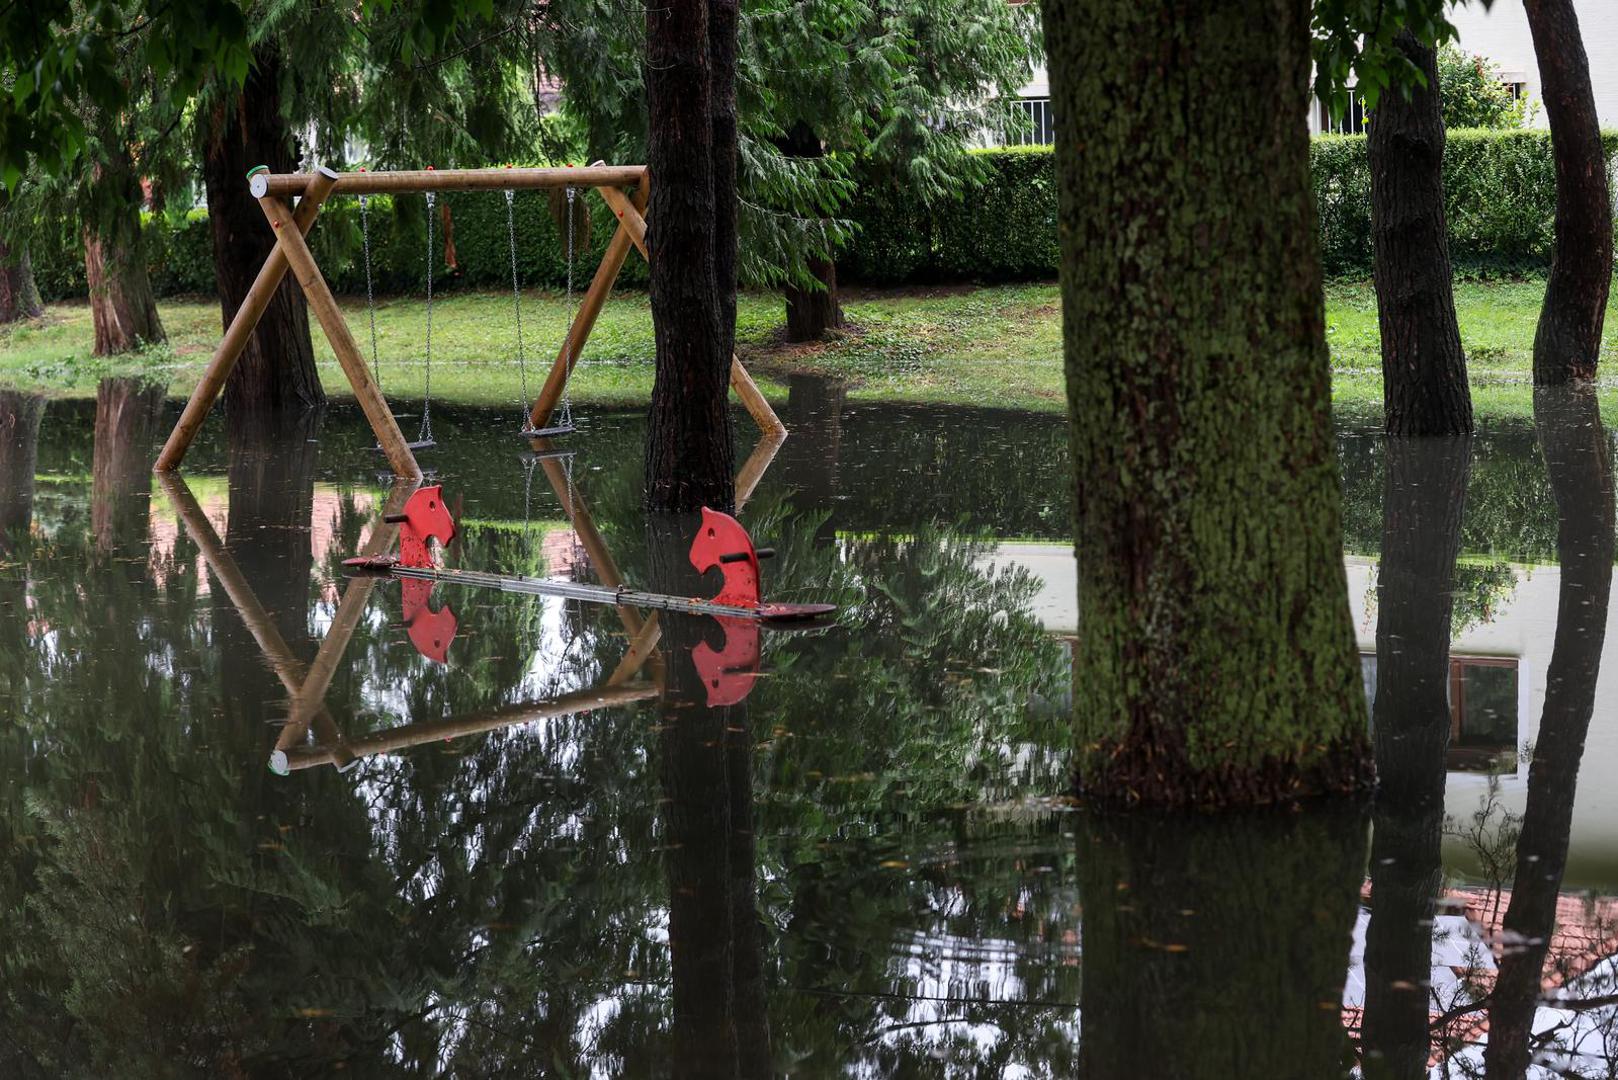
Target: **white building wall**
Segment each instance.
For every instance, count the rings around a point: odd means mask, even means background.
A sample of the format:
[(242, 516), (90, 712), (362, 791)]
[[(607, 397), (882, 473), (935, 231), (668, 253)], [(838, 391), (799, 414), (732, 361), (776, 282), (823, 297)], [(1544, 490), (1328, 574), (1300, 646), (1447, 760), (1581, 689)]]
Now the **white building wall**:
[[(1496, 0), (1487, 11), (1475, 1), (1452, 11), (1450, 17), (1459, 32), (1458, 46), (1467, 52), (1483, 55), (1499, 65), (1508, 81), (1525, 82), (1528, 94), (1536, 103), (1543, 100), (1540, 78), (1523, 0)], [(1597, 108), (1603, 127), (1618, 127), (1618, 0), (1574, 0), (1590, 67)], [(1539, 127), (1549, 126), (1542, 106), (1533, 122)]]

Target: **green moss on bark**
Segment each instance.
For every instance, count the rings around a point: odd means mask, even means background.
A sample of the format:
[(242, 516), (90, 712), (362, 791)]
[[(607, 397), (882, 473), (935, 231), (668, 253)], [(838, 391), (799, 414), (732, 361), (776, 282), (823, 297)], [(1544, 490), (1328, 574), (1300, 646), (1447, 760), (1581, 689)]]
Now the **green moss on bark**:
[(1333, 449), (1320, 261), (1304, 119), (1310, 71), (1307, 0), (1217, 1), (1195, 5), (1129, 0), (1046, 0), (1045, 19), (1057, 124), (1065, 351), (1074, 462), (1081, 640), (1076, 652), (1077, 779), (1084, 792), (1109, 802), (1254, 803), (1361, 786), (1369, 771), (1365, 713), (1341, 559), (1340, 499)]

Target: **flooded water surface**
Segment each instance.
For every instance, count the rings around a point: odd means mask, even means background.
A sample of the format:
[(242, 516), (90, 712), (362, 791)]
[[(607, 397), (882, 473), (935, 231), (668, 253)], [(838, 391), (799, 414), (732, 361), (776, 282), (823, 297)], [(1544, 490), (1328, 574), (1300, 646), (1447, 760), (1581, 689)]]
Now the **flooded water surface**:
[[(1611, 443), (1592, 409), (1547, 400), (1538, 420), (1446, 442), (1393, 442), (1347, 426), (1339, 432), (1350, 587), (1382, 784), (1374, 804), (1198, 818), (1094, 816), (1066, 800), (1076, 611), (1064, 421), (1044, 415), (850, 404), (834, 386), (795, 384), (784, 443), (739, 443), (743, 524), (777, 555), (763, 566), (768, 600), (837, 603), (829, 628), (758, 636), (691, 616), (344, 575), (343, 558), (392, 548), (386, 514), (404, 502), (356, 409), (334, 408), (293, 428), (210, 424), (181, 476), (154, 481), (149, 470), (175, 411), (132, 387), (108, 385), (98, 405), (0, 397), (0, 1076), (1373, 1077), (1618, 1076), (1618, 750), (1608, 598), (1614, 556)], [(535, 453), (503, 411), (434, 410), (438, 447), (421, 455), (462, 529), (443, 554), (448, 566), (616, 585), (668, 582), (686, 542), (640, 513), (641, 419), (594, 414), (558, 453)]]

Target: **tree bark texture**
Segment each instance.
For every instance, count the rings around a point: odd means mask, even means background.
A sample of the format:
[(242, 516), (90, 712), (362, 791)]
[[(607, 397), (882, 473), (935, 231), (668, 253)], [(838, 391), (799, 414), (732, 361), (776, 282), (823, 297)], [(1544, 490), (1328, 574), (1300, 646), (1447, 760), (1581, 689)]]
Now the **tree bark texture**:
[(41, 301), (36, 285), (28, 252), (25, 247), (9, 245), (0, 238), (0, 324), (10, 323), (22, 319), (39, 317), (43, 312)]
[(1393, 437), (1385, 441), (1382, 546), (1378, 579), (1377, 684), (1373, 710), (1374, 745), (1379, 782), (1373, 815), (1371, 915), (1366, 938), (1362, 1065), (1367, 1080), (1424, 1080), (1430, 1049), (1428, 998), (1432, 957), (1432, 922), (1443, 881), (1441, 854), (1446, 766), (1451, 722), (1448, 688), (1453, 583), (1471, 454), (1470, 437), (1438, 438)]
[(1181, 1080), (1341, 1076), (1348, 1045), (1339, 1010), (1365, 858), (1365, 821), (1358, 807), (1318, 806), (1298, 815), (1088, 815), (1078, 822), (1080, 900), (1083, 912), (1082, 1032), (1078, 1076), (1102, 1078), (1154, 1076)]
[(97, 205), (87, 217), (83, 229), (87, 286), (94, 330), (94, 355), (103, 356), (133, 351), (141, 345), (166, 341), (148, 274), (141, 234), (141, 188), (128, 155), (121, 152), (111, 161), (96, 166), (94, 180), (97, 190)]
[[(647, 9), (646, 86), (649, 112), (648, 165), (653, 178), (648, 215), (649, 283), (657, 362), (646, 444), (646, 503), (654, 510), (689, 511), (705, 505), (727, 510), (734, 502), (734, 461), (728, 391), (734, 324), (735, 230), (734, 219), (734, 134), (727, 149), (716, 144), (716, 107), (730, 110), (734, 131), (734, 11), (719, 14), (717, 28), (711, 28), (709, 0), (678, 0)], [(728, 154), (731, 163), (727, 189), (715, 165)], [(714, 75), (714, 59), (729, 56), (733, 70)], [(731, 96), (731, 102), (716, 106), (715, 96)]]
[(1173, 2), (1169, 0), (1045, 0), (1045, 26), (1056, 118), (1065, 353), (1074, 475), (1081, 635), (1076, 652), (1076, 784), (1091, 799), (1125, 803), (1242, 804), (1360, 788), (1371, 773), (1366, 717), (1342, 561), (1339, 482), (1334, 457), (1321, 275), (1305, 121), (1311, 68), (1308, 0)]
[(1539, 385), (1595, 378), (1613, 266), (1613, 229), (1611, 197), (1588, 61), (1573, 0), (1524, 0), (1541, 79), (1543, 98), (1551, 131), (1557, 181), (1556, 230), (1551, 267), (1534, 346), (1534, 380)]
[(112, 377), (100, 380), (97, 391), (92, 458), (92, 527), (99, 551), (109, 553), (138, 546), (146, 540), (152, 482), (151, 472), (156, 450), (155, 439), (164, 398), (163, 387), (138, 378)]
[[(823, 340), (827, 330), (844, 327), (846, 323), (838, 296), (835, 260), (828, 258), (812, 258), (807, 260), (809, 270), (821, 284), (822, 288), (806, 288), (791, 282), (784, 287), (787, 335), (790, 342)], [(818, 158), (824, 154), (824, 148), (817, 134), (807, 124), (799, 122), (781, 141), (782, 150), (791, 156)]]
[[(266, 164), (275, 172), (297, 171), (299, 163), (290, 129), (280, 110), (279, 84), (282, 62), (274, 46), (259, 47), (242, 90), (221, 94), (204, 114), (202, 128), (202, 162), (223, 327), (229, 327), (276, 241), (246, 183), (247, 170)], [(299, 410), (325, 402), (315, 363), (305, 299), (290, 273), (279, 286), (243, 350), (222, 397), (231, 418), (262, 412)]]
[(1526, 802), (1517, 844), (1517, 863), (1510, 902), (1502, 923), (1507, 944), (1490, 998), (1486, 1070), (1489, 1079), (1524, 1077), (1530, 1060), (1530, 1038), (1540, 996), (1541, 976), (1556, 918), (1557, 900), (1565, 872), (1578, 775), (1593, 711), (1609, 606), (1614, 560), (1614, 493), (1610, 444), (1602, 425), (1594, 389), (1588, 386), (1536, 388), (1535, 421), (1558, 512), (1557, 552), (1561, 571), (1557, 618), (1540, 725), (1530, 767)]
[(1395, 44), (1427, 78), (1427, 87), (1393, 88), (1382, 95), (1369, 128), (1368, 147), (1371, 172), (1375, 278), (1381, 339), (1386, 431), (1391, 435), (1417, 436), (1466, 434), (1474, 426), (1466, 368), (1454, 305), (1442, 176), (1445, 134), (1439, 98), (1436, 52), (1403, 30)]
[(31, 525), (35, 486), (38, 434), (46, 400), (42, 395), (14, 390), (0, 389), (0, 555), (10, 555), (27, 536)]

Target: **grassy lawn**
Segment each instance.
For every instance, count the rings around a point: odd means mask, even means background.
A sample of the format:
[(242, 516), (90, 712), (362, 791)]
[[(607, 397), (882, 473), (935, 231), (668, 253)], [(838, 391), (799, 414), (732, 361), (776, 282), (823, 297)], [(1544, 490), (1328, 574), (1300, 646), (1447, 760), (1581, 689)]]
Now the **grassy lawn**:
[[(803, 372), (847, 378), (857, 399), (965, 403), (1057, 410), (1063, 403), (1059, 295), (1053, 284), (850, 292), (843, 298), (851, 329), (825, 345), (789, 345), (780, 340), (784, 316), (778, 295), (744, 293), (738, 307), (738, 348), (768, 393), (781, 395), (786, 375)], [(52, 305), (37, 322), (0, 331), (0, 382), (72, 396), (90, 394), (101, 375), (144, 370), (168, 381), (172, 395), (187, 394), (220, 335), (218, 308), (212, 300), (174, 299), (159, 305), (170, 342), (134, 357), (107, 362), (90, 356), (92, 337), (88, 308), (83, 303)], [(1532, 344), (1543, 282), (1457, 285), (1457, 308), (1480, 416), (1526, 415), (1532, 405), (1528, 391)], [(522, 395), (510, 296), (497, 293), (460, 293), (439, 300), (433, 312), (434, 395), (461, 402), (515, 405)], [(615, 294), (598, 322), (574, 380), (575, 399), (606, 404), (640, 404), (650, 395), (653, 341), (647, 297), (642, 291)], [(1346, 411), (1380, 410), (1380, 362), (1374, 291), (1366, 284), (1334, 284), (1327, 288), (1327, 316), (1337, 402)], [(427, 309), (417, 298), (395, 298), (378, 305), (377, 329), (382, 381), (390, 396), (408, 400), (421, 394)], [(522, 320), (530, 393), (534, 392), (564, 333), (568, 308), (561, 295), (525, 293)], [(322, 335), (315, 333), (316, 348), (327, 389), (340, 394), (346, 387)], [(369, 326), (363, 301), (349, 299), (344, 306), (362, 350), (369, 351)], [(1618, 332), (1609, 324), (1604, 370), (1612, 370)]]

